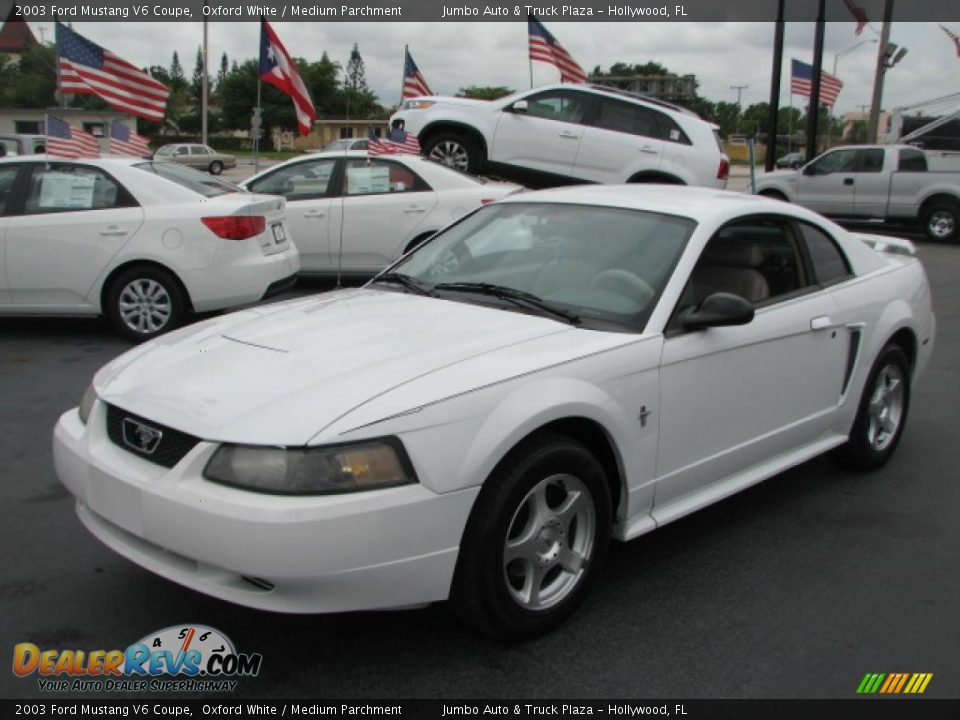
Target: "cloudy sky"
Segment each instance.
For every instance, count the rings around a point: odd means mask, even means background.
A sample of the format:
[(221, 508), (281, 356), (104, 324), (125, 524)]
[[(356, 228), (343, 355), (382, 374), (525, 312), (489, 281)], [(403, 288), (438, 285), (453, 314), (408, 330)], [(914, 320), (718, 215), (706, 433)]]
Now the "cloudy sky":
[[(406, 43), (433, 91), (448, 95), (467, 85), (504, 85), (517, 90), (530, 87), (526, 23), (314, 23), (276, 23), (276, 30), (292, 54), (316, 60), (324, 50), (335, 60), (345, 64), (354, 41), (358, 44), (365, 63), (368, 83), (386, 106), (399, 101), (403, 51)], [(731, 85), (748, 85), (741, 98), (745, 106), (768, 98), (774, 28), (771, 23), (562, 23), (546, 24), (578, 62), (589, 72), (598, 64), (660, 62), (674, 72), (696, 74), (701, 94), (712, 100), (736, 101)], [(894, 23), (890, 39), (910, 50), (902, 62), (887, 74), (884, 102), (885, 108), (913, 103), (960, 91), (960, 61), (951, 41), (935, 23)], [(169, 64), (173, 49), (178, 50), (188, 75), (203, 34), (201, 23), (113, 23), (77, 22), (74, 29), (137, 65)], [(839, 59), (837, 74), (845, 84), (838, 101), (838, 111), (858, 110), (870, 101), (878, 43), (867, 42)], [(224, 50), (232, 60), (253, 57), (258, 51), (258, 23), (210, 22), (209, 29), (211, 68)], [(789, 103), (789, 57), (811, 62), (814, 32), (812, 23), (787, 23), (782, 104)], [(852, 22), (827, 23), (823, 69), (832, 71), (835, 54), (878, 35), (869, 28), (857, 38)], [(534, 81), (537, 85), (557, 81), (556, 71), (546, 64), (534, 63)], [(52, 26), (48, 23), (31, 23), (36, 34), (51, 39)]]

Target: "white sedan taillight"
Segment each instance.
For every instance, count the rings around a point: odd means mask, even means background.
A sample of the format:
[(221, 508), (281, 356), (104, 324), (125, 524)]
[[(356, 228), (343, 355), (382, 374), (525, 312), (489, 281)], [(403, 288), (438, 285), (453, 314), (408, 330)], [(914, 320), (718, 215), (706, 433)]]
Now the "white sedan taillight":
[(205, 217), (201, 219), (204, 225), (221, 238), (231, 240), (244, 240), (258, 235), (264, 232), (266, 228), (266, 218), (262, 216), (220, 216), (216, 217)]

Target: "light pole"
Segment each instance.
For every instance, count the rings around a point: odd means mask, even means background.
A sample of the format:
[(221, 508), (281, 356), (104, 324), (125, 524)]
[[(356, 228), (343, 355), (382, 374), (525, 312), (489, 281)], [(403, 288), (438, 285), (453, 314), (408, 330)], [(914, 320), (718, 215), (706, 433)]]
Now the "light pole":
[(737, 91), (737, 113), (735, 127), (735, 132), (739, 135), (741, 110), (741, 96), (743, 90), (749, 88), (749, 85), (731, 85), (730, 89)]
[[(835, 53), (833, 63), (833, 76), (837, 77), (839, 59), (843, 57), (864, 45), (870, 43), (876, 44), (878, 39), (870, 38), (861, 41), (841, 51)], [(831, 107), (828, 113), (827, 140), (827, 148), (829, 149), (831, 141), (832, 129), (832, 112), (833, 108)]]

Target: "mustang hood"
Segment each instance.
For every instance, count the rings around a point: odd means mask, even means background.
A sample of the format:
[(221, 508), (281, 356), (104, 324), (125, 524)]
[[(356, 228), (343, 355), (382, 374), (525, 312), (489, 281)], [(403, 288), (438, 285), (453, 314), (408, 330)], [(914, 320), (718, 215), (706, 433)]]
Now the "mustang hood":
[(542, 317), (395, 292), (366, 289), (333, 293), (245, 311), (186, 328), (135, 349), (107, 365), (94, 380), (100, 399), (143, 417), (208, 440), (300, 446), (326, 426), (374, 398), (411, 381), (476, 356), (572, 329), (568, 326)]

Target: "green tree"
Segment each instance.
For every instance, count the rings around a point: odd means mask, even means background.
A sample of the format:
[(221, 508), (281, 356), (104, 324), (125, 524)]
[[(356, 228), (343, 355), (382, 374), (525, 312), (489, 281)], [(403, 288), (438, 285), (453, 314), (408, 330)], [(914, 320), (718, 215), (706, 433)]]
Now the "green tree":
[(216, 86), (219, 92), (220, 86), (229, 71), (229, 64), (226, 52), (223, 52), (220, 60), (219, 69), (216, 76)]
[(514, 90), (504, 86), (472, 86), (465, 87), (461, 87), (456, 96), (467, 98), (485, 100), (495, 100), (510, 94), (514, 92)]
[[(203, 58), (202, 49), (198, 47), (196, 56), (195, 65), (192, 76), (190, 89), (193, 101), (198, 105), (202, 105), (203, 75), (204, 77), (203, 66)], [(210, 83), (208, 78), (208, 92)]]
[(186, 82), (184, 73), (177, 51), (174, 51), (172, 57), (170, 68), (168, 74), (171, 90), (176, 91), (181, 89), (186, 86)]
[(360, 93), (369, 90), (365, 78), (365, 66), (356, 42), (351, 51), (349, 59), (344, 72), (344, 87), (349, 91), (356, 93)]

